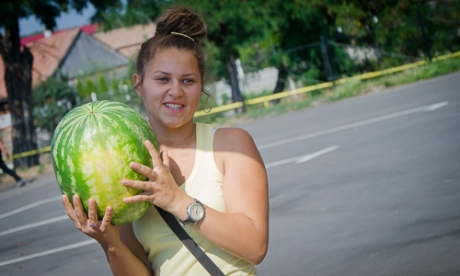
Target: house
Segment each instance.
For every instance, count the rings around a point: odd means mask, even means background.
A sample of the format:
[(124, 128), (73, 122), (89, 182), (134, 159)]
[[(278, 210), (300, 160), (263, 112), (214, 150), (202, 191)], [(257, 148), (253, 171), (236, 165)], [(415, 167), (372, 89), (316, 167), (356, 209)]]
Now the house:
[[(90, 25), (79, 28), (74, 28), (41, 34), (20, 39), (24, 46), (29, 48), (34, 58), (32, 69), (32, 89), (49, 78), (60, 74), (65, 75), (71, 80), (81, 76), (89, 75), (99, 72), (108, 70), (121, 72), (126, 69), (129, 61), (127, 57), (100, 41), (93, 38), (96, 29), (94, 25)], [(11, 122), (10, 114), (7, 108), (7, 93), (4, 78), (4, 68), (3, 59), (0, 57), (0, 137), (4, 137), (6, 146), (9, 146)], [(129, 43), (131, 48), (135, 47), (130, 41)], [(123, 36), (118, 37), (124, 40)]]
[[(62, 30), (57, 30), (51, 33), (49, 32), (51, 31), (45, 31), (45, 32), (20, 38), (20, 41), (21, 45), (26, 45), (32, 42), (45, 38), (45, 36), (48, 36), (53, 34), (57, 34), (61, 32), (65, 32), (69, 30), (70, 29), (64, 29)], [(81, 26), (82, 27), (78, 27), (80, 30), (90, 35), (92, 35), (96, 32), (99, 27), (99, 23), (93, 23), (93, 24)]]
[[(21, 39), (25, 46), (29, 48), (34, 58), (32, 73), (32, 87), (36, 87), (40, 83), (47, 80), (49, 77), (61, 74), (73, 79), (79, 76), (91, 74), (97, 72), (120, 67), (127, 65), (128, 59), (100, 42), (94, 39), (80, 28), (72, 28), (42, 35), (37, 35), (27, 38)], [(0, 102), (8, 97), (3, 77), (0, 80)], [(0, 58), (0, 76), (4, 76), (4, 69), (3, 60)]]
[(106, 32), (100, 32), (94, 33), (93, 37), (108, 47), (127, 58), (134, 58), (140, 48), (141, 44), (148, 39), (153, 36), (156, 30), (156, 25), (152, 23), (144, 25), (138, 25), (130, 27), (122, 28), (117, 29)]

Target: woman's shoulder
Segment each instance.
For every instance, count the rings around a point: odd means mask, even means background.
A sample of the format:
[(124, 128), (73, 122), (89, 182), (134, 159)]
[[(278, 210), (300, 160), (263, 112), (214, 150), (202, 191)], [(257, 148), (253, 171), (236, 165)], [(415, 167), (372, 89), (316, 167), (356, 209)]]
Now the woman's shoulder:
[[(247, 130), (239, 128), (228, 127), (230, 128), (218, 128), (215, 133), (214, 140), (214, 155), (216, 163), (221, 172), (226, 176), (228, 172), (240, 171), (243, 167), (246, 169), (252, 166), (263, 166), (263, 161), (252, 137)], [(251, 171), (259, 171), (255, 169)]]
[(249, 132), (243, 129), (234, 127), (225, 127), (216, 129), (214, 140), (214, 146), (215, 150), (227, 150), (240, 151), (244, 150), (244, 151), (256, 149), (256, 147), (253, 139)]

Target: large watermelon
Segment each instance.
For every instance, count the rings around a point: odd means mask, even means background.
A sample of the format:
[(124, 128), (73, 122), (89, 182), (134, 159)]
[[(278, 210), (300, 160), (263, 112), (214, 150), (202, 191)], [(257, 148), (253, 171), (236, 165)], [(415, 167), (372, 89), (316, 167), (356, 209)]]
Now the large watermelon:
[(147, 121), (132, 108), (122, 103), (107, 101), (97, 101), (77, 107), (68, 112), (58, 125), (54, 133), (51, 144), (52, 159), (56, 178), (62, 193), (67, 195), (71, 199), (74, 194), (78, 194), (81, 198), (86, 211), (88, 207), (88, 199), (93, 198), (97, 204), (99, 218), (102, 218), (108, 205), (113, 206), (112, 224), (118, 225), (133, 221), (143, 215), (151, 205), (146, 202), (125, 204), (121, 198), (140, 193), (142, 191), (124, 186), (121, 182), (123, 178), (139, 180), (147, 180), (144, 176), (136, 172), (129, 167), (131, 160), (151, 167), (152, 163), (150, 155), (144, 144), (145, 139), (151, 141), (158, 151), (158, 144), (156, 138)]

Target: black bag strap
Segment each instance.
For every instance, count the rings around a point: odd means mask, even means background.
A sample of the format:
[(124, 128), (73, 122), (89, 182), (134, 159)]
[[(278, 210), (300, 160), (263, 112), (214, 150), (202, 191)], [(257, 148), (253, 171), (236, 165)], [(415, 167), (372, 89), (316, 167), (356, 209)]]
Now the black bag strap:
[(216, 265), (201, 249), (188, 234), (181, 226), (175, 218), (171, 213), (167, 212), (160, 208), (155, 206), (159, 213), (168, 225), (181, 241), (212, 276), (223, 276), (225, 275)]

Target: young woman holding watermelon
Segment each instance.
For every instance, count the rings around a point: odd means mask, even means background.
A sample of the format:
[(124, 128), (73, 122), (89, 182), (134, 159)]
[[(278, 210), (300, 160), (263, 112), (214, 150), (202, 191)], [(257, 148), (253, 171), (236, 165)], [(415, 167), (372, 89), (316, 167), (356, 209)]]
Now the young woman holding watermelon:
[[(226, 275), (258, 275), (254, 265), (261, 263), (268, 250), (268, 184), (265, 166), (252, 138), (246, 131), (236, 128), (222, 128), (214, 129), (209, 125), (195, 123), (193, 119), (204, 85), (204, 59), (200, 44), (206, 35), (206, 27), (203, 21), (193, 12), (185, 8), (177, 7), (166, 11), (159, 17), (155, 36), (148, 40), (142, 45), (137, 62), (137, 73), (132, 76), (136, 92), (144, 101), (150, 124), (159, 142), (161, 154), (157, 153), (151, 142), (145, 141), (154, 163), (153, 169), (133, 162), (130, 167), (147, 177), (148, 181), (121, 180), (124, 185), (146, 191), (141, 194), (123, 199), (126, 203), (146, 201), (172, 214), (184, 224), (184, 229)], [(144, 216), (134, 222), (115, 227), (111, 223), (112, 208), (108, 207), (102, 220), (98, 222), (94, 199), (89, 200), (89, 210), (87, 215), (78, 196), (73, 196), (74, 208), (65, 195), (63, 199), (66, 211), (79, 230), (98, 241), (106, 253), (109, 264), (114, 275), (207, 275), (203, 267), (174, 234), (153, 205)]]

